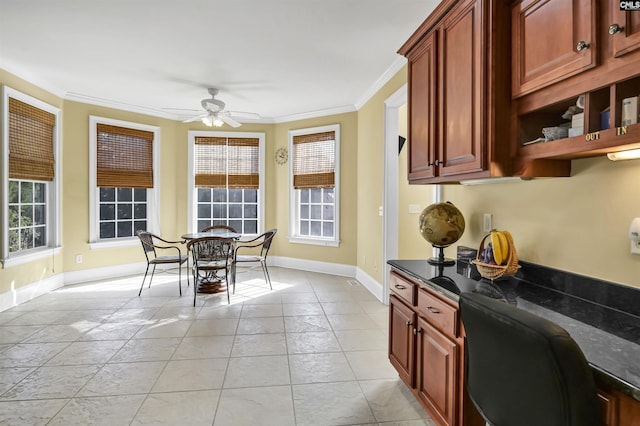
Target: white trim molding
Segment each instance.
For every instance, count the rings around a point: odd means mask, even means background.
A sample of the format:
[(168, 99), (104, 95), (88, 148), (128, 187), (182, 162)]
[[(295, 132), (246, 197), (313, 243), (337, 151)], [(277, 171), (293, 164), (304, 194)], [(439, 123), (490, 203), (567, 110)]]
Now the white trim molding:
[(62, 287), (64, 284), (64, 274), (56, 274), (19, 288), (14, 288), (4, 293), (0, 294), (0, 312), (18, 305)]

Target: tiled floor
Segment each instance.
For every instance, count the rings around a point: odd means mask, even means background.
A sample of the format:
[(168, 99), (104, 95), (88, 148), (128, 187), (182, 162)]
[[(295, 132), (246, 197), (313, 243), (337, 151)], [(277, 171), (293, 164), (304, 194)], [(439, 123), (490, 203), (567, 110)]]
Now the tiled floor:
[(432, 421), (401, 382), (386, 358), (387, 309), (361, 285), (352, 285), (346, 278), (279, 268), (270, 268), (274, 290), (269, 291), (259, 271), (240, 272), (238, 287), (230, 306), (222, 295), (199, 295), (196, 308), (192, 306), (192, 289), (183, 289), (185, 295), (178, 297), (177, 276), (170, 272), (156, 275), (152, 287), (137, 297), (141, 276), (67, 287), (0, 313), (0, 424), (5, 425), (216, 425), (432, 425)]

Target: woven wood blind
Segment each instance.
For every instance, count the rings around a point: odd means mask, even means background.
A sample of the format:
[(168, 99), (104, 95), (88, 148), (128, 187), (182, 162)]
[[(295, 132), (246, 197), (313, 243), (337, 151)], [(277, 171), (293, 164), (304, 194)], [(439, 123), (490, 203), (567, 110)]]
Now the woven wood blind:
[(195, 185), (199, 187), (244, 189), (259, 189), (259, 139), (254, 138), (195, 137)]
[(326, 132), (304, 135), (293, 136), (293, 145), (294, 149), (293, 158), (293, 184), (295, 189), (322, 188), (333, 188), (335, 184), (335, 131)]
[(97, 128), (97, 187), (120, 187), (153, 188), (153, 132), (98, 123)]
[(9, 98), (9, 177), (13, 179), (22, 179), (48, 181), (52, 181), (54, 177), (54, 165), (53, 140), (55, 121), (55, 115), (13, 98)]

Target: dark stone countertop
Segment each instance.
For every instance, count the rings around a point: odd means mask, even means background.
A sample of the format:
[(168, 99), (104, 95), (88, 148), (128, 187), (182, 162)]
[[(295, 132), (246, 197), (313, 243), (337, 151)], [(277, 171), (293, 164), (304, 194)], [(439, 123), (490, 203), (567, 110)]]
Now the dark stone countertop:
[(492, 281), (480, 277), (475, 266), (468, 262), (469, 258), (459, 256), (455, 265), (443, 267), (429, 264), (426, 260), (394, 260), (387, 262), (394, 268), (433, 290), (456, 302), (461, 292), (475, 292), (503, 300), (556, 323), (567, 330), (581, 348), (595, 372), (596, 380), (607, 384), (640, 401), (640, 290), (521, 261), (521, 268), (514, 277), (507, 277)]

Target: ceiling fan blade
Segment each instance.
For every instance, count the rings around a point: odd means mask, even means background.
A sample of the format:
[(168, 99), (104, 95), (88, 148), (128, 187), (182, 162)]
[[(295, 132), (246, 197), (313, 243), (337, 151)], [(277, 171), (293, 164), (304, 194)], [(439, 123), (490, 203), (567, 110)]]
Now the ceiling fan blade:
[(203, 118), (208, 116), (210, 114), (208, 113), (204, 113), (185, 120), (182, 122), (185, 123), (199, 121)]
[(254, 119), (258, 119), (262, 118), (259, 114), (255, 113), (238, 111), (227, 111), (227, 113), (231, 116), (245, 118)]
[(218, 116), (221, 120), (232, 127), (236, 128), (241, 126), (241, 123), (238, 122), (233, 119), (227, 115), (222, 114)]

